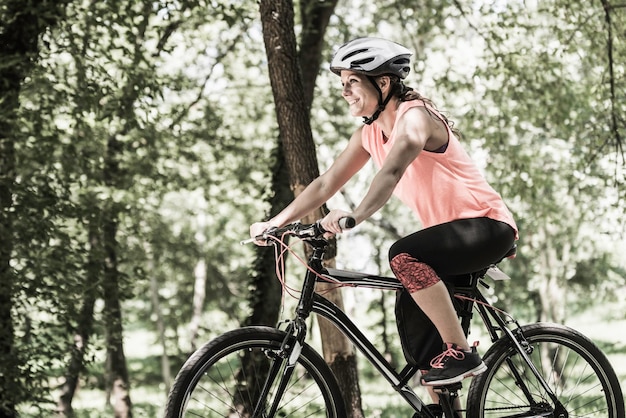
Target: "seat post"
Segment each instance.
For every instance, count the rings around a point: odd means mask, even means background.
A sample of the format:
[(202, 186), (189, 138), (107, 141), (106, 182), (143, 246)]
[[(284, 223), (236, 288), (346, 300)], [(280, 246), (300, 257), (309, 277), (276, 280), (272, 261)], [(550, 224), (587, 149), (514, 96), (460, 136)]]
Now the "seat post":
[[(457, 309), (457, 314), (460, 319), (462, 328), (466, 338), (467, 338), (470, 332), (471, 321), (473, 317), (473, 313), (474, 300), (462, 298), (464, 299), (457, 298), (455, 302)], [(470, 279), (468, 283), (462, 286), (455, 287), (452, 295), (472, 296), (476, 290), (479, 280), (481, 272), (477, 272), (468, 275)]]
[(461, 319), (461, 326), (466, 338), (469, 336), (472, 317), (473, 317), (473, 301), (469, 300), (461, 300), (461, 307), (458, 312)]

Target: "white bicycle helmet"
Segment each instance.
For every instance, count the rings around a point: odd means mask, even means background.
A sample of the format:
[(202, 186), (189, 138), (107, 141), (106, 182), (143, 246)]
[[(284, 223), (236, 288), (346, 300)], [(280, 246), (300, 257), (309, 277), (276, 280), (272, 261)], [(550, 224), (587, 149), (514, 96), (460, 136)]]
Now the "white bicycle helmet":
[(354, 71), (366, 75), (378, 92), (378, 108), (371, 117), (364, 117), (364, 123), (369, 125), (374, 122), (385, 108), (392, 96), (390, 92), (384, 100), (382, 92), (374, 77), (385, 75), (395, 75), (401, 80), (406, 78), (410, 71), (410, 57), (412, 53), (402, 45), (384, 39), (372, 37), (364, 37), (355, 39), (341, 46), (336, 52), (332, 59), (330, 68), (335, 74), (340, 75), (342, 70)]
[(394, 42), (379, 38), (371, 37), (364, 37), (355, 39), (341, 46), (336, 52), (333, 57), (330, 68), (335, 74), (340, 75), (341, 70), (349, 70), (362, 73), (371, 76), (376, 76), (390, 74), (397, 76), (404, 80), (410, 71), (410, 56), (413, 54), (408, 49), (401, 45)]

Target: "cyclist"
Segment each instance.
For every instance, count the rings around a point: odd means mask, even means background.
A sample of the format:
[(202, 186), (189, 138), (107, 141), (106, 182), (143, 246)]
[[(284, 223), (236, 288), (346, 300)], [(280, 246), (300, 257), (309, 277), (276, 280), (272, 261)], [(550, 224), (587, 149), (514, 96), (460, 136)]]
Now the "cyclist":
[(342, 95), (347, 102), (352, 116), (364, 118), (364, 125), (356, 129), (345, 148), (327, 171), (317, 178), (280, 213), (268, 221), (255, 223), (249, 228), (252, 238), (272, 227), (280, 227), (300, 219), (323, 204), (372, 158), (379, 169), (362, 201), (353, 211), (332, 210), (321, 221), (322, 226), (332, 234), (342, 233), (339, 220), (344, 217), (353, 217), (358, 225), (380, 209), (393, 194), (412, 209), (421, 221), (422, 229), (394, 243), (389, 252), (391, 269), (436, 327), (444, 342), (444, 351), (431, 361), (431, 369), (422, 375), (422, 383), (429, 386), (456, 383), (466, 377), (482, 373), (486, 368), (474, 346), (470, 347), (458, 321), (450, 296), (443, 280), (450, 276), (479, 270), (501, 259), (511, 248), (517, 238), (517, 228), (513, 218), (499, 194), (490, 187), (462, 147), (448, 119), (436, 109), (431, 102), (403, 83), (410, 70), (410, 50), (396, 43), (378, 38), (367, 37), (353, 40), (339, 47), (331, 62), (331, 71), (341, 77)]

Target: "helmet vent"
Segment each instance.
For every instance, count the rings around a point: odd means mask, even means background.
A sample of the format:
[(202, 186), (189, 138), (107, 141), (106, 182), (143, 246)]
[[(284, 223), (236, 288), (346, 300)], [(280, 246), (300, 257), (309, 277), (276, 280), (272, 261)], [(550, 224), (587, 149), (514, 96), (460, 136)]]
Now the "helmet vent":
[(365, 58), (367, 59), (356, 60), (351, 63), (351, 68), (356, 68), (360, 67), (364, 64), (370, 63), (370, 62), (374, 61), (374, 58)]
[(343, 60), (346, 60), (356, 55), (360, 54), (364, 52), (367, 52), (367, 49), (359, 49), (349, 53), (344, 56), (343, 55)]

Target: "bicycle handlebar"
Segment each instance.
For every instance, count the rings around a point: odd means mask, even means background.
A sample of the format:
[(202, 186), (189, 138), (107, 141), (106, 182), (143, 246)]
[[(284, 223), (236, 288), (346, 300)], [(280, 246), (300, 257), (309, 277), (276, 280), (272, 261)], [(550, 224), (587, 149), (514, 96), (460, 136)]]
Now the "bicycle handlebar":
[(352, 217), (344, 217), (339, 220), (339, 224), (342, 230), (353, 229), (356, 225), (356, 220)]
[[(304, 224), (297, 222), (278, 228), (271, 228), (265, 231), (260, 235), (254, 238), (247, 239), (240, 242), (242, 245), (245, 244), (257, 241), (269, 241), (273, 238), (279, 239), (284, 235), (294, 236), (304, 240), (321, 239), (327, 231), (321, 226), (321, 219), (312, 224)], [(339, 224), (343, 231), (353, 228), (356, 224), (355, 218), (350, 217), (345, 217), (340, 219)]]

